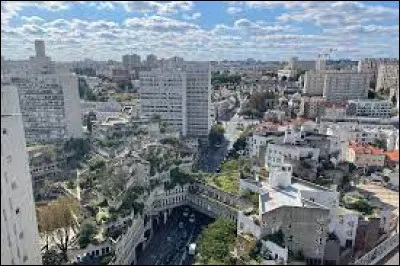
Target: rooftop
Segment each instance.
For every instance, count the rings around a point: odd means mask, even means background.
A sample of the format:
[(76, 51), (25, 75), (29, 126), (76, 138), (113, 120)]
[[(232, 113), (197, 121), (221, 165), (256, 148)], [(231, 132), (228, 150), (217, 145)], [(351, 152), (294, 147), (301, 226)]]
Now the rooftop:
[(356, 154), (368, 154), (381, 155), (385, 154), (383, 149), (376, 148), (370, 145), (366, 144), (359, 143), (352, 141), (350, 141), (349, 144), (349, 148), (353, 149)]
[(398, 162), (399, 162), (399, 150), (396, 150), (386, 153), (387, 158), (391, 161)]
[(320, 187), (314, 185), (310, 185), (305, 182), (293, 182), (290, 186), (283, 188), (284, 187), (277, 188), (273, 188), (268, 185), (264, 184), (264, 191), (269, 192), (261, 195), (262, 207), (262, 214), (284, 206), (299, 206), (297, 207), (303, 206), (303, 204), (300, 193), (302, 191), (324, 191), (323, 187), (319, 188)]

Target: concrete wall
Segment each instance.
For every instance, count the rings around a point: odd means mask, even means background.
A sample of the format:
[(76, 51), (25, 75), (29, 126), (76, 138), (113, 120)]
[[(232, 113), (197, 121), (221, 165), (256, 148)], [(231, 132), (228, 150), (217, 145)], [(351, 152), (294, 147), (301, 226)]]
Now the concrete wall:
[(291, 207), (282, 207), (262, 215), (262, 236), (276, 232), (280, 229), (283, 231), (288, 249), (295, 253), (302, 251), (306, 258), (313, 258), (318, 259), (322, 258), (324, 251), (327, 235), (328, 226), (329, 210), (317, 208)]

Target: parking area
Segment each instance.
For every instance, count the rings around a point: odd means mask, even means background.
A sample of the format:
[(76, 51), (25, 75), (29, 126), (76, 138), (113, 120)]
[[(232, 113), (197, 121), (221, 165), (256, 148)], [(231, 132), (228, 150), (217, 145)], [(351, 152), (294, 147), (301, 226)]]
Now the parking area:
[(188, 248), (190, 244), (196, 242), (197, 239), (202, 230), (207, 224), (211, 223), (213, 219), (203, 214), (198, 212), (187, 206), (174, 208), (166, 224), (158, 227), (157, 231), (155, 231), (153, 237), (145, 250), (140, 255), (137, 262), (138, 265), (191, 265), (193, 262), (193, 256), (188, 255)]

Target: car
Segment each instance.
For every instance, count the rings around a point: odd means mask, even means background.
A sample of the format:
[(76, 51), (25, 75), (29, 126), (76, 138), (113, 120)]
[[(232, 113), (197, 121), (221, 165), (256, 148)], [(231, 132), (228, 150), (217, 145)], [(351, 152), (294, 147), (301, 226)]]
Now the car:
[(179, 227), (181, 230), (184, 226), (184, 223), (183, 222), (179, 222)]
[(219, 142), (218, 144), (215, 144), (216, 149), (217, 148), (220, 148), (222, 146)]
[(191, 223), (193, 223), (195, 220), (195, 215), (193, 212), (190, 216), (189, 221)]
[(183, 214), (184, 217), (188, 217), (189, 214), (188, 211), (184, 211)]

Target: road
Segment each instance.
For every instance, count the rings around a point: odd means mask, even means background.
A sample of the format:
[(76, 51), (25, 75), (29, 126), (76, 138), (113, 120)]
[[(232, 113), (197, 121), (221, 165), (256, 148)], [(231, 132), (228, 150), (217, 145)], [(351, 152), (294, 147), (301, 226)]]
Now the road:
[[(187, 254), (189, 244), (195, 242), (201, 231), (204, 227), (212, 221), (212, 219), (188, 207), (179, 207), (174, 209), (169, 219), (166, 224), (159, 227), (159, 230), (155, 231), (153, 237), (147, 247), (138, 258), (137, 265), (189, 265), (193, 263), (193, 257)], [(195, 223), (189, 223), (189, 216), (184, 218), (183, 213), (184, 208), (189, 208), (189, 215), (193, 213), (195, 214)], [(183, 228), (179, 228), (179, 222), (183, 221), (184, 225)], [(186, 238), (183, 236), (186, 230)]]

